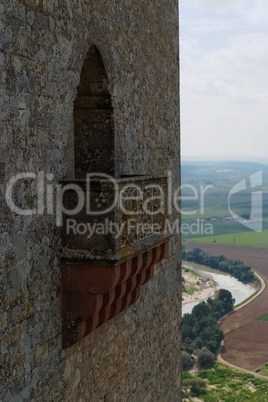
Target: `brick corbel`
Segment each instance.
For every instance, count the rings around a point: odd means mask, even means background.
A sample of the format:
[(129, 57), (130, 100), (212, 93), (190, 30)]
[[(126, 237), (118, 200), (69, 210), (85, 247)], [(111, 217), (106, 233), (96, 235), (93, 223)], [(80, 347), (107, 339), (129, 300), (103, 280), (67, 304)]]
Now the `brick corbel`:
[(63, 329), (62, 336), (63, 348), (67, 348), (81, 339), (132, 304), (136, 302), (140, 295), (141, 290), (141, 286), (147, 282), (153, 277), (155, 264), (165, 258), (168, 252), (168, 240), (162, 243), (154, 246), (140, 253), (114, 265), (105, 264), (97, 265), (96, 263), (88, 261), (82, 263), (71, 261), (67, 262), (63, 261), (61, 267), (62, 289), (62, 323)]

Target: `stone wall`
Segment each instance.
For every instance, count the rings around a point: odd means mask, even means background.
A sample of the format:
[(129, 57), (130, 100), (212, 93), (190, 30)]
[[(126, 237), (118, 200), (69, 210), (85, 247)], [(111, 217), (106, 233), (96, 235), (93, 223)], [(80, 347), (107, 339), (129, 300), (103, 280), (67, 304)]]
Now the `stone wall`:
[[(105, 65), (114, 114), (115, 175), (162, 174), (172, 170), (173, 189), (179, 186), (179, 116), (178, 25), (177, 0), (150, 0), (144, 1), (108, 0), (6, 0), (0, 4), (0, 26), (1, 112), (0, 127), (1, 265), (1, 300), (0, 323), (1, 355), (0, 400), (5, 402), (24, 401), (64, 401), (171, 402), (179, 400), (179, 372), (180, 364), (179, 237), (173, 236), (169, 257), (157, 266), (155, 277), (143, 287), (141, 296), (137, 303), (118, 315), (72, 347), (63, 351), (61, 342), (60, 279), (60, 234), (52, 212), (43, 214), (40, 206), (39, 215), (21, 216), (10, 211), (4, 198), (7, 183), (16, 173), (45, 171), (46, 182), (56, 185), (60, 180), (74, 178), (74, 106), (82, 67), (89, 48), (94, 45), (98, 48)], [(21, 180), (15, 190), (16, 203), (24, 208), (36, 207), (33, 196), (36, 192), (35, 180)]]

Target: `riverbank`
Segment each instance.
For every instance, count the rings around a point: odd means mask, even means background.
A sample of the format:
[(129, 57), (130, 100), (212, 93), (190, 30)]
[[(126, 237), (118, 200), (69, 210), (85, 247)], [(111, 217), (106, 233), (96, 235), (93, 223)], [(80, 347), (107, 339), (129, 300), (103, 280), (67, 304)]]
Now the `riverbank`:
[(200, 302), (206, 300), (210, 297), (214, 297), (217, 290), (217, 284), (208, 274), (200, 273), (186, 267), (183, 267), (182, 270), (183, 283), (182, 300), (182, 306), (189, 303)]
[(247, 299), (235, 306), (234, 311), (237, 311), (244, 307), (250, 303), (258, 297), (263, 293), (266, 287), (266, 284), (262, 276), (261, 275), (254, 272), (255, 275), (259, 283), (254, 294), (253, 294)]
[[(268, 349), (263, 346), (267, 343), (268, 335), (268, 326), (266, 322), (259, 321), (258, 318), (267, 314), (268, 304), (268, 285), (255, 299), (232, 314), (224, 318), (221, 322), (221, 328), (225, 334), (224, 344), (225, 348), (222, 354), (223, 359), (238, 367), (254, 372), (268, 362)], [(268, 271), (267, 266), (268, 254), (268, 250), (262, 249), (254, 249), (238, 248), (216, 245), (218, 244), (208, 245), (203, 244), (202, 249), (213, 255), (224, 255), (228, 258), (239, 259), (248, 265), (251, 266), (254, 272), (259, 274), (267, 285), (268, 282)], [(190, 243), (186, 245), (191, 249), (194, 247), (200, 247), (200, 244)]]
[(206, 266), (187, 261), (182, 261), (183, 271), (182, 270), (183, 282), (182, 307), (183, 314), (191, 312), (192, 308), (200, 302), (206, 300), (210, 297), (215, 297), (216, 292), (220, 289), (229, 289), (235, 299), (236, 306), (234, 310), (235, 311), (248, 303), (258, 297), (263, 289), (263, 284), (261, 278), (257, 275), (256, 281), (252, 284), (245, 284), (228, 274), (208, 267)]

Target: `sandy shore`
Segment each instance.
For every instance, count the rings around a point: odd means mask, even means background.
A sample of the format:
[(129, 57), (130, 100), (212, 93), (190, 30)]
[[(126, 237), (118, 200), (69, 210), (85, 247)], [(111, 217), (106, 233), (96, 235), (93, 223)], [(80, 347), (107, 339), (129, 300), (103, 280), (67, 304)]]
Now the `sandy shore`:
[(183, 268), (182, 270), (183, 284), (182, 301), (182, 305), (198, 301), (202, 301), (214, 296), (216, 292), (216, 283), (206, 274), (202, 274), (199, 272), (195, 274), (192, 270), (188, 270)]

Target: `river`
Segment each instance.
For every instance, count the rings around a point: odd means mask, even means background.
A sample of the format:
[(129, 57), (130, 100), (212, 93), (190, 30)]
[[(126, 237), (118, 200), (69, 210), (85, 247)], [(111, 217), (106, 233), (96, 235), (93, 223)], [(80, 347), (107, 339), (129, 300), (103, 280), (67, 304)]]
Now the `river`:
[[(226, 289), (230, 291), (235, 299), (235, 305), (239, 304), (245, 300), (253, 294), (256, 290), (252, 285), (244, 284), (233, 277), (227, 274), (217, 270), (212, 269), (208, 267), (187, 261), (182, 262), (183, 267), (189, 268), (199, 272), (210, 276), (217, 284), (217, 289)], [(182, 306), (182, 316), (186, 313), (190, 313), (195, 305), (199, 304), (198, 300), (197, 302), (187, 303)]]

